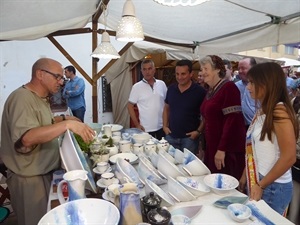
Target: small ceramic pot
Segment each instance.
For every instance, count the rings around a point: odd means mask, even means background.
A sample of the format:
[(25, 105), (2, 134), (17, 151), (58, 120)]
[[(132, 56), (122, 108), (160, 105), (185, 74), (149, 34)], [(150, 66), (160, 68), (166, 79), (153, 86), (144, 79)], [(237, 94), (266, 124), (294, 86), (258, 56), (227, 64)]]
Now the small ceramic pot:
[(171, 215), (169, 211), (163, 208), (156, 208), (158, 209), (153, 209), (148, 212), (147, 215), (148, 222), (152, 225), (169, 225), (169, 223), (171, 219)]

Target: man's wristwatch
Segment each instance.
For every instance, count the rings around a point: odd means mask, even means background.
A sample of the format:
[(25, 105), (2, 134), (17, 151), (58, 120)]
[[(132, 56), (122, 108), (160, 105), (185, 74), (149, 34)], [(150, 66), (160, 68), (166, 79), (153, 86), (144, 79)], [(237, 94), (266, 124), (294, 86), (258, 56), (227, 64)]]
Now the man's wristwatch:
[(64, 120), (66, 120), (66, 118), (64, 114), (59, 115), (63, 117), (61, 118)]

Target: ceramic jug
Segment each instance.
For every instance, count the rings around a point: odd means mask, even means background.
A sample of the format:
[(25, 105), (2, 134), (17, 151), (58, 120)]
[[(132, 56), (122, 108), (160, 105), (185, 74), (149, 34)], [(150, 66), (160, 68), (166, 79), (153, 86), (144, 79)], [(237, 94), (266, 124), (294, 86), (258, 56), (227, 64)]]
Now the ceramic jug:
[(159, 150), (169, 151), (168, 150), (170, 145), (167, 140), (163, 139), (165, 138), (163, 136), (162, 139), (158, 142), (157, 146)]
[(140, 200), (140, 196), (138, 188), (136, 184), (134, 183), (124, 183), (126, 184), (122, 184), (118, 189), (118, 192), (114, 194), (116, 194), (115, 201), (115, 205), (119, 208), (121, 216), (119, 225), (128, 225), (137, 224), (143, 222), (142, 219), (141, 205)]
[(87, 175), (87, 171), (83, 170), (73, 170), (68, 172), (63, 175), (63, 180), (59, 182), (57, 189), (58, 198), (61, 205), (67, 201), (64, 198), (64, 197), (62, 192), (64, 183), (67, 183), (68, 189), (68, 201), (71, 201), (79, 199), (85, 198), (85, 184), (87, 179), (88, 179)]

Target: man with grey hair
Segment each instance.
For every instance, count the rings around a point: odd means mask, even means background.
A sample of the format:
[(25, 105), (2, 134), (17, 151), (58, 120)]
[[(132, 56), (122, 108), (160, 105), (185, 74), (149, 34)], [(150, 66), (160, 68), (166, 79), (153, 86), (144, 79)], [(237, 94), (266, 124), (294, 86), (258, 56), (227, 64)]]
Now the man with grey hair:
[(248, 83), (247, 74), (251, 67), (257, 64), (255, 59), (252, 57), (248, 58), (245, 58), (239, 61), (238, 67), (239, 73), (241, 80), (235, 83), (239, 90), (241, 95), (241, 102), (242, 110), (244, 117), (247, 130), (255, 114), (256, 110), (255, 101), (251, 96), (249, 92), (246, 87)]
[[(167, 88), (164, 81), (156, 79), (154, 76), (156, 71), (155, 66), (153, 61), (149, 59), (145, 59), (141, 64), (141, 71), (143, 75), (143, 79), (135, 84), (133, 86), (129, 98), (127, 106), (130, 116), (135, 126), (136, 127), (148, 133), (154, 137), (159, 140), (165, 136), (163, 129), (163, 122), (162, 122), (164, 102), (166, 96)], [(139, 120), (137, 117), (134, 110), (135, 103), (137, 105), (139, 113)]]

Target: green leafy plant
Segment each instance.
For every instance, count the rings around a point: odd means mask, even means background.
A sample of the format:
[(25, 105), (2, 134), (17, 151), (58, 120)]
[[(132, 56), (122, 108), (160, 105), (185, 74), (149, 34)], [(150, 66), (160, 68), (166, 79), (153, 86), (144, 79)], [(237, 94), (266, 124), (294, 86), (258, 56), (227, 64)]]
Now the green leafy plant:
[(91, 144), (95, 141), (92, 141), (88, 143), (84, 142), (84, 140), (79, 135), (74, 133), (75, 138), (78, 143), (78, 144), (83, 152), (88, 153), (89, 153)]
[(114, 145), (113, 146), (113, 141), (111, 137), (110, 137), (106, 144), (108, 147), (113, 147)]

